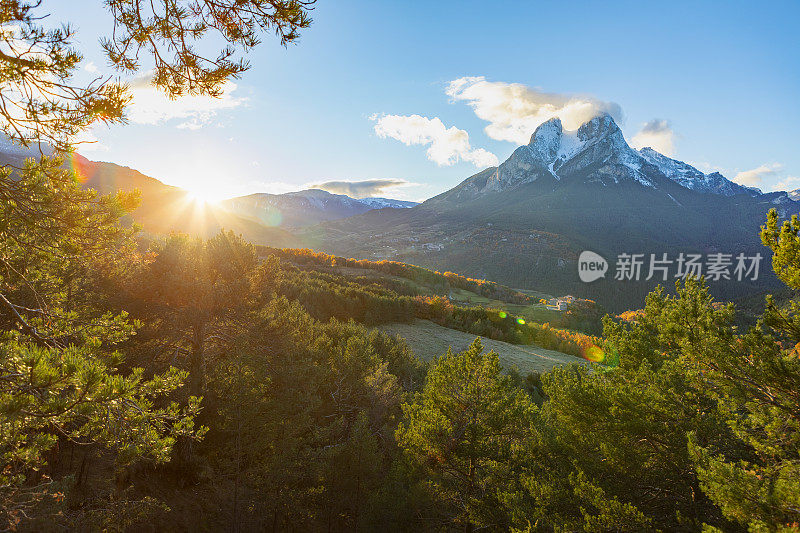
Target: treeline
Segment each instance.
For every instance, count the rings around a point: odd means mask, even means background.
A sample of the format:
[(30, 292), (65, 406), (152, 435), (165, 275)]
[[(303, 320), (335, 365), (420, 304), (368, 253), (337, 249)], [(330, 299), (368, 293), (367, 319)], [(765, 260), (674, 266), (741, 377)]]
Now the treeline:
[[(649, 296), (644, 311), (634, 323), (605, 320), (605, 341), (617, 351), (617, 365), (604, 371), (583, 367), (558, 368), (542, 376), (503, 376), (495, 353), (484, 354), (478, 342), (461, 354), (449, 353), (432, 363), (423, 391), (403, 407), (404, 417), (396, 433), (398, 444), (441, 506), (423, 517), (443, 527), (521, 531), (798, 531), (800, 412), (800, 363), (791, 348), (800, 339), (795, 328), (783, 320), (788, 309), (772, 308), (759, 326), (742, 335), (735, 332), (733, 307), (715, 305), (704, 284), (692, 279), (672, 297), (659, 290)], [(800, 224), (794, 223), (788, 240), (769, 228), (767, 241), (780, 246), (792, 241), (788, 254), (797, 254)], [(794, 260), (783, 279), (795, 277), (800, 267)], [(796, 306), (791, 321), (799, 321)]]
[(480, 336), (515, 344), (535, 344), (541, 347), (584, 358), (598, 345), (602, 343), (602, 339), (577, 332), (556, 328), (547, 323), (543, 324), (528, 322), (522, 318), (500, 310), (483, 308), (479, 306), (463, 307), (454, 305), (445, 298), (439, 297), (417, 297), (417, 316), (434, 322), (443, 326)]
[(373, 325), (395, 322), (412, 322), (416, 315), (415, 301), (412, 297), (400, 294), (379, 284), (373, 283), (368, 280), (351, 280), (343, 276), (310, 270), (302, 270), (289, 263), (283, 262), (274, 256), (269, 256), (265, 262), (265, 267), (272, 273), (265, 285), (280, 295), (300, 302), (311, 315), (320, 320), (335, 318), (342, 320), (352, 319), (364, 324)]
[(491, 281), (470, 278), (451, 272), (440, 272), (409, 264), (387, 260), (375, 261), (346, 258), (331, 255), (306, 249), (283, 249), (264, 247), (259, 247), (259, 253), (263, 255), (274, 255), (300, 265), (333, 267), (340, 266), (367, 269), (407, 279), (439, 291), (443, 295), (451, 288), (455, 288), (470, 291), (487, 298), (515, 304), (525, 304), (534, 303), (534, 299), (518, 291)]
[[(339, 275), (336, 266), (344, 266), (363, 269), (390, 275), (394, 277), (377, 277), (357, 276), (348, 278), (358, 283), (379, 285), (402, 296), (422, 296), (427, 297), (433, 294), (450, 298), (450, 288), (462, 289), (488, 298), (515, 305), (529, 305), (538, 303), (537, 299), (515, 290), (489, 281), (468, 278), (449, 272), (442, 273), (416, 266), (392, 261), (376, 261), (349, 259), (317, 252), (307, 249), (282, 249), (257, 246), (260, 257), (276, 256), (286, 263), (297, 265), (303, 270)], [(581, 331), (593, 336), (599, 335), (602, 330), (602, 318), (606, 311), (594, 301), (580, 299), (573, 302), (565, 313), (541, 312), (544, 316), (538, 321), (551, 323), (557, 328)], [(503, 340), (499, 337), (493, 336), (492, 338)]]

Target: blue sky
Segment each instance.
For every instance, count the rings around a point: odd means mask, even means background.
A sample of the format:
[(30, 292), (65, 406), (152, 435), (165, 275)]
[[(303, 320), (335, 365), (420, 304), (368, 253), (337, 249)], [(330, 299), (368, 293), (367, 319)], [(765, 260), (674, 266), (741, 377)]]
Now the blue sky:
[[(485, 2), (418, 2), (321, 0), (313, 12), (314, 23), (296, 44), (284, 49), (269, 35), (248, 57), (253, 66), (218, 103), (203, 98), (170, 104), (148, 89), (144, 79), (133, 80), (135, 101), (129, 125), (94, 129), (97, 144), (79, 150), (91, 159), (121, 163), (169, 183), (219, 198), (252, 192), (283, 192), (329, 181), (389, 180), (404, 185), (373, 192), (408, 199), (423, 199), (448, 189), (494, 160), (503, 161), (548, 113), (578, 115), (587, 109), (613, 109), (628, 140), (653, 144), (706, 171), (718, 169), (728, 177), (766, 189), (800, 187), (800, 49), (797, 45), (796, 21), (800, 19), (800, 2)], [(75, 27), (88, 64), (84, 75), (111, 73), (96, 42), (109, 31), (109, 17), (99, 0), (52, 0), (43, 4), (53, 20), (70, 21)]]

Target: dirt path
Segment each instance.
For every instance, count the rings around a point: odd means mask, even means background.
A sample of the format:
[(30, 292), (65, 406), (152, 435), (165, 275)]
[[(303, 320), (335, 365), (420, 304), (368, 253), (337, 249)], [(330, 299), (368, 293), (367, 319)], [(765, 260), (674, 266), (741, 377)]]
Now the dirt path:
[[(446, 352), (449, 346), (455, 351), (463, 351), (475, 340), (477, 336), (441, 326), (426, 320), (417, 320), (411, 324), (395, 323), (378, 327), (383, 331), (404, 338), (417, 356), (425, 360), (429, 360)], [(548, 350), (531, 345), (516, 345), (490, 339), (482, 338), (483, 347), (487, 350), (493, 350), (499, 355), (501, 364), (504, 368), (517, 367), (519, 371), (525, 373), (533, 371), (545, 372), (556, 366), (575, 363), (586, 364), (585, 360), (556, 351)]]

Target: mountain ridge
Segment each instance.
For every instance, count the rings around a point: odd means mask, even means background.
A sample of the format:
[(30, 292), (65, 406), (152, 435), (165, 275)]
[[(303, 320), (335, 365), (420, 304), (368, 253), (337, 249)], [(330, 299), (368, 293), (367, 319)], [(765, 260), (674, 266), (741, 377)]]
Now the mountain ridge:
[[(222, 201), (217, 204), (201, 204), (192, 199), (190, 192), (164, 183), (135, 169), (111, 162), (93, 161), (77, 153), (66, 156), (64, 166), (73, 171), (83, 187), (95, 189), (101, 194), (140, 190), (142, 202), (128, 219), (141, 224), (146, 231), (153, 233), (166, 233), (177, 231), (206, 236), (213, 234), (224, 228), (241, 233), (257, 243), (288, 246), (297, 243), (296, 238), (284, 229), (288, 226), (300, 227), (363, 213), (372, 209), (412, 207), (417, 202), (380, 198), (357, 199), (317, 189), (310, 189), (280, 194), (257, 193)], [(26, 159), (39, 155), (33, 149), (15, 145), (5, 139), (0, 142), (0, 163), (21, 167)], [(270, 211), (260, 212), (247, 204), (256, 198), (272, 198)], [(52, 150), (47, 146), (42, 146), (43, 155), (52, 155)], [(242, 204), (241, 208), (236, 207), (237, 202)]]
[[(520, 288), (552, 293), (571, 293), (599, 300), (610, 309), (626, 309), (639, 303), (655, 283), (619, 285), (606, 278), (589, 285), (577, 280), (577, 257), (582, 250), (592, 250), (611, 259), (621, 253), (756, 253), (763, 250), (757, 233), (768, 209), (777, 208), (783, 217), (800, 210), (799, 192), (764, 192), (736, 184), (718, 173), (705, 174), (688, 164), (665, 156), (650, 148), (632, 149), (611, 116), (599, 115), (575, 130), (565, 130), (557, 118), (543, 123), (534, 131), (528, 144), (518, 147), (503, 163), (472, 175), (453, 188), (410, 208), (385, 199), (356, 199), (319, 190), (300, 191), (278, 195), (260, 193), (228, 200), (220, 206), (199, 206), (188, 202), (186, 192), (127, 168), (109, 163), (96, 163), (77, 155), (70, 161), (87, 186), (106, 192), (136, 187), (142, 189), (143, 203), (131, 217), (153, 233), (180, 231), (207, 236), (225, 227), (256, 243), (280, 247), (306, 247), (343, 256), (376, 260), (390, 259), (493, 281)], [(770, 286), (774, 278), (748, 284), (719, 283), (713, 287), (717, 297), (728, 298), (751, 294)], [(19, 160), (19, 151), (7, 156)]]
[(553, 118), (541, 124), (531, 136), (530, 143), (516, 148), (509, 158), (497, 167), (490, 167), (468, 178), (452, 189), (434, 197), (437, 202), (452, 197), (459, 201), (485, 193), (498, 192), (524, 184), (539, 181), (541, 187), (554, 186), (561, 179), (560, 174), (574, 174), (582, 171), (592, 164), (600, 161), (604, 164), (589, 177), (605, 185), (627, 179), (637, 181), (648, 187), (659, 188), (659, 179), (653, 177), (650, 167), (654, 167), (661, 175), (690, 190), (732, 196), (739, 194), (757, 195), (763, 193), (758, 189), (736, 184), (717, 172), (706, 174), (685, 162), (670, 158), (649, 147), (637, 151), (630, 147), (612, 117), (607, 114), (600, 114), (582, 125), (576, 130), (564, 130), (560, 119)]

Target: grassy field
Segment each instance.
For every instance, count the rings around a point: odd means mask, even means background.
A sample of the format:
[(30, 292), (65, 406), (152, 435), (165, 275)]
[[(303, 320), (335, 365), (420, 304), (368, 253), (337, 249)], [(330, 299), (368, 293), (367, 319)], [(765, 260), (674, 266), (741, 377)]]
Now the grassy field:
[(517, 316), (522, 316), (528, 321), (543, 323), (555, 322), (561, 318), (562, 312), (556, 311), (548, 310), (546, 306), (538, 303), (528, 305), (512, 304), (490, 299), (462, 289), (452, 289), (450, 292), (455, 301), (460, 304), (469, 306), (478, 305), (484, 307), (503, 310)]
[[(412, 324), (402, 324), (398, 323), (379, 326), (382, 331), (404, 338), (416, 355), (426, 361), (446, 352), (449, 346), (455, 351), (463, 351), (475, 340), (477, 336), (441, 326), (426, 320), (417, 320)], [(493, 350), (499, 355), (501, 364), (505, 369), (515, 367), (522, 373), (547, 371), (556, 366), (574, 363), (585, 364), (585, 360), (555, 351), (545, 349), (530, 345), (516, 345), (490, 339), (482, 338), (483, 347), (487, 350)]]

